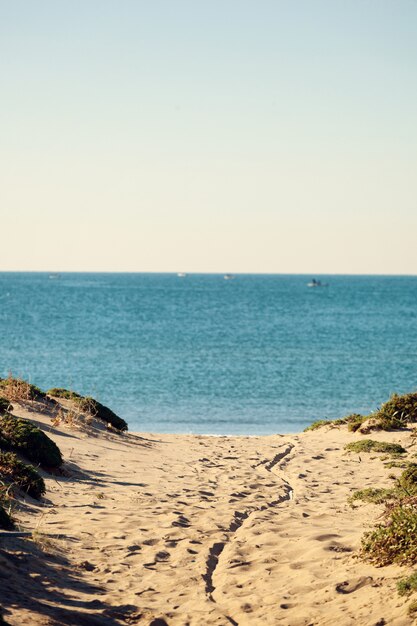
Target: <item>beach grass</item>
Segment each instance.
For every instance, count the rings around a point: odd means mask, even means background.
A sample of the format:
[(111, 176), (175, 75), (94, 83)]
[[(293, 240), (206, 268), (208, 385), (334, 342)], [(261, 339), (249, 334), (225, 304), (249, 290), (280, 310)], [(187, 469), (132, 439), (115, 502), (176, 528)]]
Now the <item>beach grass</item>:
[(376, 411), (368, 415), (363, 415), (355, 413), (333, 420), (325, 420), (321, 419), (314, 422), (304, 430), (313, 430), (328, 425), (338, 426), (343, 425), (347, 425), (349, 430), (353, 432), (360, 430), (365, 433), (374, 430), (393, 430), (403, 428), (410, 424), (417, 422), (417, 392), (400, 395), (394, 394)]
[(366, 453), (376, 452), (381, 453), (386, 453), (392, 455), (397, 455), (404, 454), (406, 451), (402, 445), (394, 443), (377, 441), (370, 439), (362, 439), (362, 440), (351, 442), (345, 445), (345, 450), (349, 452), (354, 452), (359, 453), (363, 452)]
[(88, 414), (111, 426), (117, 430), (122, 432), (128, 430), (128, 426), (127, 422), (114, 413), (111, 409), (102, 404), (90, 396), (83, 396), (74, 391), (63, 388), (52, 388), (48, 390), (47, 395), (53, 398), (62, 398), (72, 401), (80, 411)]

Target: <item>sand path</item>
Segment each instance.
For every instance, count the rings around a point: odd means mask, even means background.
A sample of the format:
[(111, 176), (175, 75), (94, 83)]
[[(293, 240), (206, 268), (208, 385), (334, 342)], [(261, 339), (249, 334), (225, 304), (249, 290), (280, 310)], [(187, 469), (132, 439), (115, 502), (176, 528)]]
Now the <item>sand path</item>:
[[(395, 592), (395, 581), (405, 570), (394, 567), (378, 569), (354, 558), (364, 529), (382, 510), (374, 505), (349, 506), (346, 499), (355, 488), (390, 485), (389, 473), (379, 456), (345, 454), (343, 447), (345, 442), (359, 437), (344, 430), (327, 429), (295, 436), (247, 437), (223, 437), (115, 434), (100, 431), (94, 435), (61, 427), (51, 428), (48, 416), (30, 415), (47, 427), (65, 455), (68, 477), (47, 478), (48, 490), (43, 508), (29, 499), (19, 518), (26, 529), (35, 529), (42, 540), (51, 537), (54, 554), (45, 556), (38, 545), (25, 538), (9, 538), (0, 543), (0, 574), (3, 578), (1, 604), (10, 612), (5, 616), (12, 626), (47, 624), (143, 624), (155, 626), (277, 624), (290, 625), (411, 624), (406, 616), (405, 601)], [(372, 437), (395, 441), (409, 434), (385, 433)]]

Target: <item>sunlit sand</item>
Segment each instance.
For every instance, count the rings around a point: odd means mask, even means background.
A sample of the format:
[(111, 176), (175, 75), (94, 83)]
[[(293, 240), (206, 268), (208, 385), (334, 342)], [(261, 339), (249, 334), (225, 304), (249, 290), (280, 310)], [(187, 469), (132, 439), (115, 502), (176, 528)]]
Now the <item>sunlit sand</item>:
[[(93, 427), (51, 426), (51, 417), (16, 406), (14, 413), (36, 420), (58, 444), (65, 457), (65, 476), (45, 476), (48, 488), (43, 506), (29, 499), (17, 516), (22, 529), (35, 531), (33, 540), (27, 537), (8, 537), (1, 540), (0, 567), (6, 620), (12, 625), (65, 624), (167, 624), (171, 625), (286, 624), (290, 626), (316, 624), (408, 624), (404, 600), (396, 594), (396, 580), (406, 570), (395, 566), (377, 568), (356, 558), (363, 532), (375, 522), (383, 507), (371, 504), (359, 504), (353, 508), (347, 502), (353, 490), (371, 486), (391, 486), (390, 472), (377, 454), (349, 454), (344, 451), (345, 443), (362, 437), (342, 428), (328, 428), (292, 436), (246, 437), (218, 437), (145, 434), (117, 434)], [(408, 431), (373, 434), (374, 439), (409, 442)]]

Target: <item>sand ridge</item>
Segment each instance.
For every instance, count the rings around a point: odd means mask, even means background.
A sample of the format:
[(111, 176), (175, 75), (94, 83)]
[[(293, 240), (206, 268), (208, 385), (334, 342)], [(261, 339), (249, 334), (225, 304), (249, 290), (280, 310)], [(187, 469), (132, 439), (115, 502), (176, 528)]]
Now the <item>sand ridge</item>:
[[(29, 414), (46, 429), (64, 453), (66, 476), (47, 477), (47, 493), (43, 507), (28, 499), (19, 516), (23, 528), (36, 530), (36, 537), (51, 542), (53, 554), (41, 552), (41, 546), (21, 537), (1, 541), (0, 574), (8, 566), (0, 602), (7, 610), (6, 619), (11, 625), (66, 624), (143, 624), (155, 626), (277, 624), (296, 626), (341, 624), (412, 624), (406, 613), (406, 600), (396, 595), (395, 581), (407, 571), (398, 567), (375, 568), (355, 558), (363, 532), (383, 510), (375, 505), (360, 505), (353, 509), (346, 501), (353, 490), (367, 486), (390, 486), (389, 473), (378, 455), (351, 455), (343, 450), (344, 444), (359, 437), (343, 428), (327, 428), (299, 435), (258, 437), (213, 437), (192, 435), (116, 434), (99, 431), (94, 433), (52, 425), (49, 415)], [(409, 437), (409, 433), (377, 433), (373, 438), (396, 441)], [(27, 409), (22, 407), (16, 413), (28, 417)], [(22, 597), (22, 583), (27, 591)]]

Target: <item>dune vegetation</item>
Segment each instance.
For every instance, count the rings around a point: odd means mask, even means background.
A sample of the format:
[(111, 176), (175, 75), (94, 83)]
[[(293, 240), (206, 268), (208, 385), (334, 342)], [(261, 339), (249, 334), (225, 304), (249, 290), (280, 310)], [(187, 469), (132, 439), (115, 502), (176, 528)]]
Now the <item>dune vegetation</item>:
[(56, 388), (46, 392), (22, 379), (11, 376), (0, 380), (0, 529), (9, 530), (14, 527), (13, 510), (17, 497), (26, 495), (39, 500), (45, 492), (45, 483), (39, 472), (39, 467), (48, 472), (59, 472), (64, 461), (60, 450), (54, 441), (31, 421), (13, 414), (13, 404), (32, 407), (35, 405), (51, 412), (52, 420), (62, 417), (69, 424), (74, 425), (73, 417), (74, 413), (59, 405), (55, 398), (63, 398), (70, 401), (76, 406), (76, 416), (85, 415), (98, 419), (116, 432), (127, 431), (127, 423), (112, 411), (91, 397), (86, 397), (72, 391)]
[(403, 428), (408, 424), (417, 423), (417, 392), (401, 395), (393, 394), (389, 400), (381, 405), (375, 412), (368, 415), (363, 415), (354, 413), (334, 420), (317, 420), (310, 425), (304, 430), (313, 430), (325, 426), (336, 426), (347, 425), (348, 430), (355, 432), (359, 430), (365, 434), (373, 430), (393, 430)]

